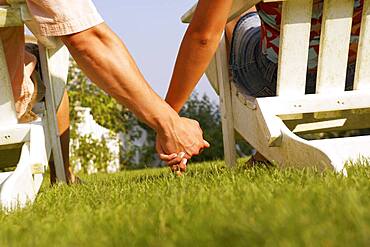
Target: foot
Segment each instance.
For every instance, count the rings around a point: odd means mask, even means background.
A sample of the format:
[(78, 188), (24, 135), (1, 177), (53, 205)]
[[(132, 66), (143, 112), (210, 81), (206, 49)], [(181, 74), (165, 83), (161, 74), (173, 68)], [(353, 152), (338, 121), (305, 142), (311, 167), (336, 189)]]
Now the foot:
[(270, 161), (267, 160), (263, 155), (258, 152), (256, 154), (252, 155), (250, 159), (246, 162), (247, 168), (251, 168), (261, 164), (264, 164), (269, 166), (272, 165)]

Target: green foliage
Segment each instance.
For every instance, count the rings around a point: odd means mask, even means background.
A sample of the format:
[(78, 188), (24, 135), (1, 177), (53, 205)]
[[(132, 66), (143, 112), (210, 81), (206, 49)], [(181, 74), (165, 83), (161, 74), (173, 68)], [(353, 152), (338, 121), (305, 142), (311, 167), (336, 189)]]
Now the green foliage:
[(223, 146), (222, 129), (220, 112), (217, 106), (211, 102), (208, 96), (206, 95), (199, 97), (198, 93), (194, 93), (187, 102), (183, 108), (180, 113), (181, 116), (194, 119), (198, 121), (200, 125), (204, 132), (204, 138), (211, 143), (211, 147), (207, 149), (199, 156), (191, 158), (193, 162), (198, 162), (202, 161), (219, 160), (224, 158)]
[(130, 134), (130, 138), (133, 140), (139, 137), (141, 133), (133, 131), (128, 132), (127, 130), (132, 130), (133, 127), (137, 125), (137, 120), (133, 114), (127, 109), (123, 107), (112, 97), (107, 94), (94, 84), (89, 81), (82, 71), (78, 69), (76, 64), (73, 61), (69, 76), (68, 89), (71, 105), (71, 111), (72, 125), (75, 118), (76, 120), (76, 113), (74, 109), (77, 106), (86, 107), (90, 107), (95, 121), (100, 125), (116, 133), (121, 132), (125, 134)]
[(1, 229), (0, 234), (0, 246), (168, 246), (355, 246), (370, 246), (370, 185), (370, 167), (358, 167), (349, 169), (348, 177), (329, 171), (323, 173), (312, 169), (299, 170), (293, 169), (260, 168), (246, 169), (242, 166), (235, 169), (227, 169), (222, 161), (203, 164), (190, 166), (187, 174), (180, 178), (171, 174), (168, 169), (154, 169), (122, 172), (118, 174), (83, 176), (87, 184), (80, 186), (50, 186), (47, 180), (33, 206), (16, 212), (10, 215), (0, 214)]
[[(122, 132), (125, 138), (121, 163), (127, 168), (141, 168), (151, 166), (157, 163), (157, 157), (155, 147), (155, 132), (144, 124), (139, 122), (132, 113), (120, 105), (111, 97), (88, 80), (84, 74), (78, 69), (75, 63), (73, 63), (70, 72), (68, 88), (71, 108), (72, 139), (78, 139), (75, 126), (79, 120), (75, 108), (76, 106), (87, 107), (91, 107), (91, 112), (96, 122), (104, 127), (109, 129), (116, 133)], [(211, 148), (207, 149), (199, 156), (193, 157), (192, 161), (197, 162), (223, 159), (223, 144), (221, 120), (220, 112), (218, 106), (212, 102), (205, 94), (201, 98), (198, 93), (194, 93), (187, 102), (179, 115), (197, 120), (200, 124), (204, 132), (205, 139), (211, 143)], [(142, 134), (137, 126), (139, 126), (147, 132), (148, 137), (143, 147), (138, 147), (133, 144), (136, 139), (140, 138)], [(238, 144), (246, 155), (250, 152), (250, 147), (240, 139)], [(130, 161), (136, 152), (139, 152), (141, 159), (139, 164), (134, 164)]]
[(74, 164), (80, 164), (81, 168), (80, 172), (84, 173), (88, 173), (89, 169), (94, 168), (96, 169), (96, 172), (100, 172), (105, 173), (109, 164), (114, 161), (114, 157), (108, 147), (105, 139), (98, 140), (89, 135), (78, 136), (77, 142), (75, 139), (76, 147), (71, 148), (71, 162)]
[[(78, 67), (76, 63), (72, 61), (69, 75), (67, 88), (70, 101), (71, 131), (71, 139), (76, 140), (78, 139), (87, 144), (86, 137), (81, 138), (76, 131), (77, 130), (76, 125), (80, 121), (75, 108), (78, 107), (89, 107), (93, 116), (95, 121), (100, 125), (116, 133), (122, 132), (125, 139), (125, 148), (121, 147), (123, 153), (121, 162), (123, 166), (130, 166), (130, 160), (137, 148), (132, 144), (135, 139), (140, 137), (141, 133), (132, 127), (139, 125), (137, 119), (125, 108), (118, 104), (116, 100), (110, 96), (90, 81), (88, 79)], [(88, 148), (85, 150), (73, 151), (71, 155), (86, 154), (91, 151), (91, 145), (83, 145), (78, 148), (83, 149)], [(101, 147), (106, 144), (95, 140), (89, 140), (89, 142), (93, 142)], [(73, 158), (82, 160), (85, 156), (75, 157)]]

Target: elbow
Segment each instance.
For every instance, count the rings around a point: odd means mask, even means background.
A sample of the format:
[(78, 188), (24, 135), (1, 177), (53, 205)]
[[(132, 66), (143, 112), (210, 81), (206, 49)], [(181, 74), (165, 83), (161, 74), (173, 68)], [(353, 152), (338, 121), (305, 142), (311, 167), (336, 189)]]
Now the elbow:
[(189, 31), (189, 35), (191, 40), (199, 46), (199, 47), (204, 48), (212, 47), (213, 46), (219, 42), (222, 31), (220, 32), (209, 32), (193, 31)]

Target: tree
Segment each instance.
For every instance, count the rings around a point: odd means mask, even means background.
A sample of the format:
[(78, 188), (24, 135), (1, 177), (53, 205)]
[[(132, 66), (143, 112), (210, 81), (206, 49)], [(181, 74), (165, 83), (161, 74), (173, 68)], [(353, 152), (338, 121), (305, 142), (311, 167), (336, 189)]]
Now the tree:
[(209, 97), (205, 94), (201, 97), (195, 91), (189, 99), (183, 108), (180, 112), (180, 115), (185, 117), (194, 119), (198, 121), (200, 125), (204, 132), (204, 138), (211, 143), (211, 147), (207, 149), (200, 155), (192, 158), (192, 160), (196, 162), (214, 160), (223, 159), (224, 156), (223, 151), (223, 144), (222, 133), (221, 118), (219, 108), (214, 104), (210, 101)]
[[(90, 81), (78, 67), (76, 63), (72, 60), (69, 74), (67, 87), (70, 100), (71, 134), (71, 139), (78, 139), (82, 143), (77, 148), (82, 150), (72, 150), (72, 156), (75, 155), (80, 156), (84, 159), (88, 159), (87, 153), (95, 153), (93, 157), (100, 157), (98, 160), (99, 166), (103, 166), (102, 162), (108, 162), (110, 157), (100, 156), (96, 153), (108, 152), (106, 151), (110, 149), (104, 149), (104, 143), (97, 143), (96, 140), (86, 140), (90, 137), (82, 137), (75, 131), (77, 130), (76, 126), (79, 121), (75, 107), (89, 107), (93, 116), (95, 121), (100, 125), (116, 133), (122, 133), (124, 138), (125, 146), (121, 156), (121, 165), (126, 166), (130, 166), (130, 160), (137, 147), (132, 144), (134, 140), (140, 137), (142, 133), (133, 127), (138, 125), (138, 121), (130, 111), (119, 104), (110, 96)], [(78, 157), (71, 157), (73, 158), (78, 159)]]

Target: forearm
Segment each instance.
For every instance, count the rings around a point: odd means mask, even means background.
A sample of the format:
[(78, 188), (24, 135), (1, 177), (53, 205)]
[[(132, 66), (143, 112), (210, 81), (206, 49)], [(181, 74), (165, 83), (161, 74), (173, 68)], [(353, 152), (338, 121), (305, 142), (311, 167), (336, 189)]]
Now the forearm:
[(166, 98), (167, 101), (175, 111), (179, 112), (187, 100), (197, 84), (207, 67), (219, 43), (219, 35), (215, 35), (215, 37), (202, 43), (202, 41), (192, 37), (190, 34), (186, 34), (182, 43), (175, 66), (169, 89)]
[(175, 66), (169, 89), (165, 100), (178, 112), (183, 106), (208, 66), (217, 48), (223, 31), (225, 27), (228, 15), (233, 1), (231, 0), (200, 0), (192, 21), (185, 35), (181, 45)]
[(127, 107), (143, 121), (153, 128), (157, 130), (164, 124), (171, 124), (171, 119), (179, 116), (153, 91), (146, 81), (126, 48), (122, 42), (104, 23), (93, 28), (77, 34), (62, 37), (62, 39), (69, 49), (73, 57), (87, 76), (95, 83), (119, 102)]

